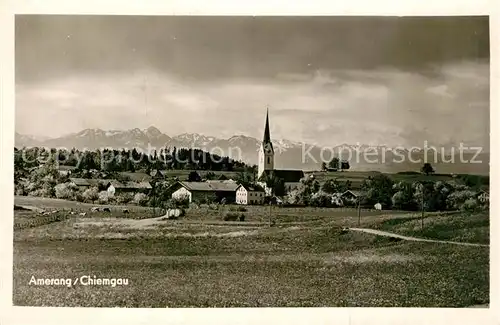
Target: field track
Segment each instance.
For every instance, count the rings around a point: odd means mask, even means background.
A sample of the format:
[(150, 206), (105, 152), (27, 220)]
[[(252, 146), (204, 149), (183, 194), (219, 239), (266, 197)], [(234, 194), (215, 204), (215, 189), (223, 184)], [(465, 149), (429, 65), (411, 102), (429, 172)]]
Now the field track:
[(376, 235), (397, 238), (404, 240), (411, 241), (428, 242), (437, 243), (452, 244), (466, 246), (470, 246), (489, 247), (489, 245), (485, 244), (472, 243), (462, 242), (448, 241), (440, 240), (436, 240), (421, 238), (406, 236), (379, 230), (364, 228), (349, 228), (349, 230), (357, 231), (374, 234)]

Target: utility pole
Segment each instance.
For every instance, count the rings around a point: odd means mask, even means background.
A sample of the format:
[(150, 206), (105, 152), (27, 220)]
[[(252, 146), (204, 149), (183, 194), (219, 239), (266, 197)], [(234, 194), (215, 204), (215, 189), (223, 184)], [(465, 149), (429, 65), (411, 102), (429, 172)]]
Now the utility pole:
[(421, 183), (421, 227), (423, 231), (424, 225), (424, 210), (425, 212), (424, 203), (424, 185), (425, 184)]
[(271, 213), (272, 203), (270, 200), (269, 205), (269, 227), (271, 227)]
[(357, 208), (358, 212), (358, 227), (362, 226), (361, 225), (361, 199), (362, 198), (358, 197), (358, 210)]

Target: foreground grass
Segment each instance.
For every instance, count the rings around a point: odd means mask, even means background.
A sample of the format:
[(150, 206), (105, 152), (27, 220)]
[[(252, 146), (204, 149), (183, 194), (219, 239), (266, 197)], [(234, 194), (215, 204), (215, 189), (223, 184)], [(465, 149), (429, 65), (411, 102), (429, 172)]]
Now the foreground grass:
[(489, 244), (489, 216), (488, 212), (474, 213), (463, 213), (434, 215), (424, 218), (424, 226), (422, 229), (422, 221), (420, 217), (416, 215), (409, 218), (394, 218), (385, 220), (379, 223), (374, 223), (373, 227), (379, 229), (404, 235), (418, 237), (433, 239), (486, 244)]
[[(42, 236), (18, 236), (14, 244), (14, 305), (30, 306), (174, 307), (273, 306), (390, 306), (461, 307), (489, 302), (489, 257), (487, 248), (466, 247), (427, 243), (394, 242), (389, 239), (361, 233), (342, 234), (339, 227), (326, 223), (320, 227), (257, 228), (257, 233), (232, 237), (204, 236), (152, 236), (154, 232), (163, 234), (182, 233), (200, 233), (212, 228), (201, 225), (175, 226), (180, 228), (159, 227), (149, 230), (130, 230), (131, 236), (122, 240), (93, 238), (93, 230), (75, 240), (66, 239), (50, 240)], [(72, 278), (88, 275), (102, 277), (129, 278), (129, 285), (120, 287), (88, 286), (28, 286), (31, 275), (40, 278)], [(220, 232), (236, 230), (228, 227), (212, 227)], [(33, 230), (20, 230), (21, 234)]]

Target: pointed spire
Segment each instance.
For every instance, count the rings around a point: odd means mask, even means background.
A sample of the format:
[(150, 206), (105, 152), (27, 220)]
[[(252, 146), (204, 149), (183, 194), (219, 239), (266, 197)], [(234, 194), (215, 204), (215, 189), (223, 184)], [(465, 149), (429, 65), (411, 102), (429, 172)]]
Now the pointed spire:
[(264, 143), (268, 143), (271, 142), (270, 136), (269, 123), (269, 117), (268, 115), (269, 111), (267, 107), (266, 115), (266, 119), (264, 135), (263, 141)]
[(265, 132), (264, 130), (263, 144), (267, 150), (272, 151), (273, 151), (272, 141), (271, 141), (269, 125), (269, 110), (267, 107), (266, 115)]

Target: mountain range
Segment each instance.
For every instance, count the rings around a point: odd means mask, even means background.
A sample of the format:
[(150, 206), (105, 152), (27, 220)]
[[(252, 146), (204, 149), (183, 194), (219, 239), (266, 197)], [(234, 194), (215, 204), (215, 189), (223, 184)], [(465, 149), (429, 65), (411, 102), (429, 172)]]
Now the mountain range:
[[(152, 126), (146, 129), (114, 130), (88, 129), (56, 138), (43, 138), (15, 133), (15, 144), (16, 148), (29, 147), (71, 148), (95, 150), (100, 148), (129, 149), (136, 148), (146, 151), (154, 149), (159, 150), (166, 147), (189, 148), (198, 148), (222, 156), (228, 156), (234, 159), (243, 161), (248, 164), (258, 164), (258, 151), (261, 141), (255, 138), (243, 135), (235, 135), (227, 139), (223, 139), (196, 133), (186, 133), (171, 137), (163, 133), (157, 127)], [(343, 144), (325, 148), (305, 143), (281, 139), (272, 139), (275, 155), (275, 168), (291, 168), (307, 170), (320, 170), (322, 160), (330, 160), (333, 153), (343, 152), (342, 158), (348, 159), (348, 151), (352, 154), (350, 161), (351, 169), (387, 172), (410, 171), (418, 171), (423, 162), (414, 162), (423, 156), (423, 151), (400, 148), (391, 148), (384, 146), (376, 146)], [(489, 154), (484, 152), (475, 158), (483, 162), (476, 164), (465, 163), (458, 161), (458, 152), (451, 156), (449, 152), (444, 156), (457, 158), (454, 163), (443, 163), (439, 153), (437, 161), (431, 162), (435, 167), (436, 171), (442, 173), (470, 173), (485, 174), (489, 173)], [(474, 156), (474, 152), (468, 152), (463, 156), (470, 159)], [(401, 156), (408, 157), (413, 157), (413, 163), (407, 159), (401, 162)], [(363, 154), (369, 151), (378, 153), (368, 157)], [(432, 151), (427, 155), (432, 158)]]

